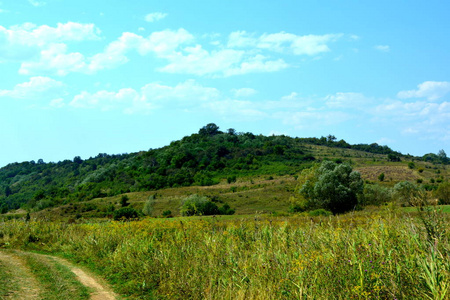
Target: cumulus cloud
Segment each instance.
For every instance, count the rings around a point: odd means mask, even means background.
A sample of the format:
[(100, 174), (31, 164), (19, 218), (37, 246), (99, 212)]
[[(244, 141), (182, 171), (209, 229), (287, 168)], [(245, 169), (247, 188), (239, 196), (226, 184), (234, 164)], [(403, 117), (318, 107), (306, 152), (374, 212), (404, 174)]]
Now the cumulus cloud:
[(28, 0), (29, 3), (33, 6), (38, 7), (46, 5), (47, 3), (43, 1), (32, 0)]
[(445, 82), (427, 81), (418, 85), (418, 87), (416, 90), (400, 91), (397, 95), (400, 99), (417, 98), (426, 98), (429, 100), (433, 101), (437, 100), (441, 98), (450, 92), (450, 82)]
[(28, 82), (21, 83), (16, 85), (13, 89), (9, 90), (0, 90), (0, 97), (6, 97), (18, 99), (34, 100), (39, 99), (53, 99), (62, 95), (64, 95), (64, 91), (65, 87), (64, 83), (55, 80), (48, 77), (36, 76), (38, 77), (31, 77)]
[(127, 113), (136, 113), (134, 112), (144, 113), (163, 106), (168, 107), (173, 105), (179, 108), (195, 106), (202, 102), (212, 101), (219, 98), (220, 93), (217, 89), (209, 87), (205, 87), (192, 80), (188, 80), (174, 86), (170, 86), (157, 83), (150, 83), (144, 86), (139, 90), (129, 88), (121, 89), (117, 91), (108, 91), (104, 90), (91, 93), (85, 91), (75, 96), (69, 105), (75, 108), (94, 108), (103, 110), (120, 109)]
[[(313, 56), (330, 50), (328, 44), (340, 38), (341, 34), (311, 35), (298, 36), (294, 34), (283, 32), (257, 36), (241, 31), (234, 32), (229, 35), (227, 47), (217, 40), (220, 36), (211, 33), (208, 39), (215, 38), (214, 42), (203, 45), (196, 42), (196, 38), (185, 29), (156, 31), (146, 37), (130, 32), (125, 32), (118, 38), (107, 45), (102, 52), (88, 56), (80, 52), (70, 52), (68, 43), (100, 39), (100, 30), (92, 24), (84, 24), (69, 22), (64, 24), (60, 23), (55, 27), (45, 25), (39, 26), (29, 23), (7, 28), (0, 26), (0, 41), (6, 41), (0, 44), (0, 59), (11, 60), (17, 60), (21, 62), (20, 73), (28, 75), (37, 74), (51, 74), (63, 76), (73, 72), (92, 74), (102, 70), (112, 69), (129, 62), (131, 53), (137, 53), (142, 56), (152, 55), (167, 62), (157, 71), (168, 73), (189, 74), (200, 76), (225, 77), (253, 73), (276, 72), (290, 67), (284, 58), (272, 57), (273, 53)], [(153, 13), (148, 15), (146, 19), (155, 21), (166, 15), (162, 13)]]
[(145, 16), (145, 20), (148, 22), (153, 22), (158, 21), (165, 18), (167, 15), (167, 13), (155, 12), (154, 13), (150, 13)]
[[(24, 63), (21, 68), (21, 73), (26, 74), (31, 73), (31, 70), (27, 71), (28, 63), (34, 67), (34, 64), (44, 65), (49, 63), (49, 56), (56, 56), (54, 60), (60, 60), (57, 54), (67, 54), (67, 42), (79, 42), (87, 40), (100, 40), (100, 30), (92, 24), (84, 24), (69, 22), (67, 23), (58, 23), (56, 27), (52, 27), (45, 25), (40, 26), (30, 23), (24, 23), (24, 24), (7, 28), (0, 26), (0, 60), (9, 61), (20, 61)], [(72, 60), (74, 55), (70, 55)]]
[(239, 89), (232, 89), (232, 93), (233, 93), (235, 97), (240, 98), (245, 97), (249, 97), (254, 95), (258, 93), (257, 92), (255, 89), (249, 88), (241, 88)]
[(335, 94), (326, 96), (325, 99), (327, 107), (328, 106), (331, 108), (346, 108), (363, 109), (366, 105), (370, 103), (371, 100), (366, 97), (360, 93), (352, 93), (350, 92), (346, 93), (340, 92)]
[(228, 47), (241, 48), (255, 47), (259, 49), (263, 49), (275, 52), (284, 53), (290, 53), (296, 55), (307, 55), (311, 56), (330, 51), (328, 44), (337, 40), (343, 35), (341, 34), (309, 35), (301, 36), (289, 33), (283, 32), (271, 34), (264, 34), (258, 37), (253, 34), (250, 34), (245, 31), (238, 31), (230, 33), (228, 41)]
[(251, 101), (234, 100), (228, 99), (224, 99), (222, 100), (214, 101), (202, 104), (202, 109), (206, 109), (211, 111), (219, 115), (225, 119), (232, 121), (255, 121), (270, 117), (270, 113), (264, 111), (253, 102)]
[(390, 50), (390, 46), (386, 45), (376, 45), (374, 48), (379, 51), (382, 52), (389, 52)]

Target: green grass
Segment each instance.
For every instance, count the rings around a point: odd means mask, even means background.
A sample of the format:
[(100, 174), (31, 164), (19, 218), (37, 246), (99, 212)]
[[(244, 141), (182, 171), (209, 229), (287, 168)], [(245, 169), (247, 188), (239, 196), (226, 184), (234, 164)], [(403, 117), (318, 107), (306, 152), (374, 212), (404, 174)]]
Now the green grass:
[[(450, 213), (450, 205), (440, 205), (435, 207), (440, 211), (444, 213)], [(417, 208), (415, 207), (405, 207), (404, 206), (403, 211), (408, 212), (417, 212)]]
[[(388, 205), (384, 210), (367, 212), (363, 211), (339, 216), (319, 217), (254, 215), (248, 216), (178, 218), (168, 219), (147, 219), (135, 222), (112, 222), (77, 224), (64, 224), (56, 222), (30, 222), (13, 221), (5, 223), (2, 229), (4, 233), (2, 242), (14, 247), (45, 250), (54, 253), (64, 253), (77, 262), (88, 265), (107, 278), (117, 289), (120, 294), (130, 299), (206, 299), (406, 299), (446, 299), (446, 282), (450, 281), (450, 261), (447, 256), (450, 251), (449, 232), (440, 231), (435, 240), (430, 240), (422, 220)], [(449, 228), (450, 216), (442, 213), (440, 220), (444, 226), (435, 229)], [(22, 243), (31, 233), (39, 242)]]
[(0, 299), (5, 299), (11, 292), (12, 291), (16, 291), (20, 288), (19, 287), (16, 282), (12, 280), (12, 277), (10, 273), (9, 274), (10, 270), (8, 270), (5, 264), (1, 261), (0, 262)]

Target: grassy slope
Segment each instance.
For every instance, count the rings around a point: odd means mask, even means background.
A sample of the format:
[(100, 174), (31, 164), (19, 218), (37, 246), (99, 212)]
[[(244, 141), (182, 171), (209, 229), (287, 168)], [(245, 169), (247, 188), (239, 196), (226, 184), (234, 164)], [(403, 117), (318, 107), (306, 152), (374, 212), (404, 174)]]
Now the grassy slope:
[[(192, 194), (198, 194), (217, 198), (220, 203), (227, 203), (236, 210), (236, 214), (248, 214), (278, 212), (287, 212), (289, 205), (289, 198), (294, 195), (297, 184), (295, 175), (276, 175), (284, 173), (301, 174), (301, 168), (289, 167), (274, 163), (263, 167), (266, 169), (257, 171), (267, 173), (266, 175), (252, 175), (247, 171), (243, 171), (235, 183), (228, 184), (225, 178), (217, 178), (221, 183), (210, 186), (197, 186), (161, 189), (157, 191), (127, 193), (132, 207), (141, 210), (146, 200), (152, 195), (157, 195), (153, 215), (159, 217), (164, 210), (171, 210), (174, 215), (178, 215), (181, 201), (185, 197)], [(339, 149), (322, 146), (312, 145), (307, 147), (318, 160), (329, 159), (340, 159), (352, 165), (354, 169), (359, 171), (366, 182), (375, 182), (392, 187), (395, 183), (405, 180), (415, 182), (420, 178), (424, 184), (429, 184), (431, 179), (442, 178), (447, 181), (450, 177), (448, 166), (437, 166), (430, 163), (415, 161), (414, 170), (407, 167), (410, 161), (392, 162), (387, 161), (386, 155), (381, 155), (348, 149)], [(94, 217), (100, 211), (106, 210), (108, 206), (113, 205), (118, 209), (121, 195), (111, 197), (100, 198), (89, 201), (66, 205), (37, 213), (36, 216), (44, 216), (51, 219), (63, 217), (68, 217), (72, 218), (77, 214), (87, 217)], [(93, 204), (94, 210), (80, 213), (80, 208), (85, 204)], [(385, 179), (382, 183), (377, 180), (380, 173), (385, 173)]]

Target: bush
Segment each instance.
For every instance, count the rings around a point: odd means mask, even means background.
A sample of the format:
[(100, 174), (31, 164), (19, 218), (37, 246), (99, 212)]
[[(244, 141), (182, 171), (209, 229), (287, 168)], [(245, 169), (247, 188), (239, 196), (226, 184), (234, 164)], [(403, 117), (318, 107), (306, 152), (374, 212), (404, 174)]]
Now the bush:
[(231, 208), (228, 204), (224, 204), (223, 206), (219, 208), (219, 214), (222, 215), (233, 215), (235, 212), (235, 210)]
[(227, 177), (227, 181), (229, 185), (230, 184), (236, 182), (236, 176), (234, 175), (232, 176)]
[(435, 195), (439, 200), (439, 204), (443, 205), (446, 204), (450, 204), (450, 182), (447, 182), (440, 184), (435, 193)]
[(129, 201), (129, 197), (127, 195), (123, 195), (121, 198), (121, 206), (124, 207), (128, 206), (129, 204), (128, 199)]
[(363, 191), (364, 183), (359, 172), (353, 171), (351, 166), (344, 164), (339, 164), (329, 161), (324, 161), (320, 166), (316, 166), (308, 170), (304, 170), (300, 179), (302, 184), (299, 192), (306, 201), (306, 208), (311, 209), (315, 209), (322, 208), (330, 211), (334, 213), (342, 213), (354, 209), (358, 203), (358, 197)]
[(149, 197), (147, 201), (146, 201), (142, 210), (142, 213), (147, 216), (151, 216), (152, 212), (153, 212), (153, 208), (155, 200), (155, 196), (153, 195)]
[(230, 208), (229, 204), (224, 204), (220, 209), (214, 202), (210, 201), (207, 197), (194, 194), (184, 199), (182, 206), (180, 211), (183, 216), (204, 215), (217, 215), (221, 214), (226, 215), (231, 215), (235, 213), (235, 210)]
[(362, 197), (360, 199), (360, 204), (364, 206), (369, 205), (374, 205), (379, 206), (392, 200), (392, 193), (390, 188), (383, 187), (378, 185), (365, 185)]
[(400, 203), (404, 204), (413, 205), (413, 201), (414, 197), (416, 197), (418, 193), (418, 187), (414, 184), (408, 181), (398, 182), (394, 187), (394, 196)]
[(183, 216), (206, 215), (218, 214), (218, 208), (216, 204), (208, 200), (208, 198), (194, 194), (184, 199), (180, 211)]
[(134, 208), (130, 207), (124, 207), (115, 211), (113, 216), (116, 221), (120, 220), (124, 220), (137, 219), (138, 217), (138, 213)]
[(162, 216), (165, 218), (172, 218), (173, 216), (171, 210), (165, 210), (164, 212), (163, 210)]
[(315, 209), (317, 210), (309, 211), (308, 214), (310, 216), (328, 216), (332, 215), (332, 212), (328, 211), (324, 209)]

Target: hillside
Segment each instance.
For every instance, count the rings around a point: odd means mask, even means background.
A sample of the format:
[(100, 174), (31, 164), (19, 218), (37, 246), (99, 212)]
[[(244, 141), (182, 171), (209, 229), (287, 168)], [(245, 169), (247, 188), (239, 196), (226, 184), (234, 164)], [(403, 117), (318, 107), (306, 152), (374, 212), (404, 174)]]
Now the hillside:
[(36, 212), (55, 208), (58, 215), (106, 216), (120, 200), (121, 195), (126, 194), (133, 206), (140, 209), (149, 196), (155, 196), (155, 214), (159, 215), (165, 209), (177, 214), (181, 198), (191, 194), (205, 195), (217, 202), (230, 204), (240, 215), (257, 211), (286, 211), (289, 204), (289, 198), (296, 188), (296, 178), (302, 169), (310, 167), (314, 162), (326, 159), (349, 163), (360, 172), (366, 181), (377, 181), (379, 174), (384, 173), (386, 178), (382, 184), (391, 185), (403, 179), (426, 184), (428, 189), (434, 189), (438, 183), (449, 178), (446, 166), (448, 159), (445, 155), (428, 154), (423, 157), (412, 157), (392, 150), (388, 147), (375, 144), (351, 145), (332, 136), (317, 138), (294, 138), (286, 136), (265, 136), (248, 133), (237, 133), (233, 128), (223, 132), (214, 124), (208, 124), (195, 133), (165, 147), (142, 152), (116, 155), (101, 154), (83, 161), (80, 157), (55, 163), (33, 162), (12, 163), (0, 170), (0, 205), (3, 213), (20, 209)]

